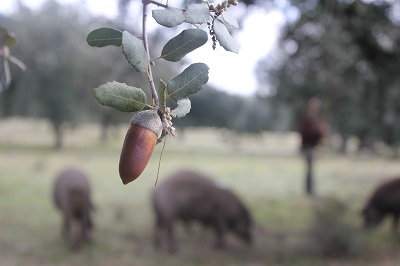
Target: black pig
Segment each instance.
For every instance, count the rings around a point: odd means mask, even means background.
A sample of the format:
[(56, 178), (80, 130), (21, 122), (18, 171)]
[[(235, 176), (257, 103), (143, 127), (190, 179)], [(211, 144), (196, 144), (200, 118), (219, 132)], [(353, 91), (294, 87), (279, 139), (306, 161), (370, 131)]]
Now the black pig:
[(215, 231), (216, 237), (215, 247), (222, 247), (225, 245), (224, 236), (227, 232), (232, 232), (249, 245), (252, 239), (251, 233), (252, 219), (248, 210), (237, 196), (229, 190), (218, 187), (212, 180), (200, 174), (190, 171), (179, 171), (157, 185), (152, 194), (152, 201), (156, 220), (155, 227), (155, 245), (159, 247), (161, 240), (161, 234), (166, 234), (168, 247), (170, 252), (176, 251), (176, 245), (173, 232), (173, 226), (175, 221), (180, 220), (187, 224), (193, 221), (200, 222), (203, 226), (212, 228)]
[(53, 195), (54, 202), (57, 208), (61, 211), (63, 218), (62, 231), (62, 235), (72, 248), (76, 248), (80, 246), (83, 241), (88, 241), (93, 228), (93, 224), (91, 216), (91, 213), (94, 208), (91, 198), (89, 181), (86, 175), (80, 171), (75, 169), (66, 169), (57, 176), (54, 184)]
[(364, 219), (364, 227), (372, 227), (378, 225), (383, 219), (387, 215), (392, 216), (393, 220), (392, 226), (393, 230), (397, 230), (399, 220), (400, 212), (400, 178), (396, 178), (385, 183), (381, 185), (375, 190), (362, 211), (362, 215)]

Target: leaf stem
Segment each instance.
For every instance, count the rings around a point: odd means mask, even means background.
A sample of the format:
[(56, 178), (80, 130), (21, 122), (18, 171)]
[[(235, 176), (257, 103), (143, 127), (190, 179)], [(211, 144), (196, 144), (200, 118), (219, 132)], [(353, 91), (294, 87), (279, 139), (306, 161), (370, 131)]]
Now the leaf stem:
[[(143, 0), (142, 3), (143, 3), (142, 32), (142, 36), (144, 47), (146, 51), (149, 61), (151, 60), (150, 55), (148, 42), (147, 33), (147, 5), (151, 3), (156, 4), (157, 2), (149, 0)], [(151, 63), (150, 62), (147, 68), (147, 73), (153, 100), (154, 103), (158, 108), (159, 104), (159, 98), (155, 86), (151, 67)]]

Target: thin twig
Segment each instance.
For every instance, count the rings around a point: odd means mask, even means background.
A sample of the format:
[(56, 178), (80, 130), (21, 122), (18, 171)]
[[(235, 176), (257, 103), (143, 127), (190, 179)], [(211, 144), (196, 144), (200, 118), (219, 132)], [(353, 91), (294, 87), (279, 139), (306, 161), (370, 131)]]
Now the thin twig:
[[(148, 43), (147, 32), (147, 8), (148, 4), (153, 2), (155, 1), (144, 0), (142, 1), (143, 5), (143, 10), (142, 31), (142, 36), (143, 42), (149, 61), (151, 60), (150, 57), (149, 47)], [(154, 101), (155, 106), (159, 106), (159, 98), (155, 86), (152, 72), (151, 65), (150, 63), (147, 68), (147, 73), (151, 91), (152, 95), (153, 103)]]
[(160, 170), (162, 156), (166, 143), (166, 141), (167, 137), (165, 137), (164, 143), (161, 151), (159, 161), (157, 175), (156, 180), (154, 186), (156, 186), (158, 181)]
[(168, 4), (163, 4), (159, 2), (151, 0), (150, 0), (146, 1), (146, 2), (154, 4), (160, 7), (168, 8)]

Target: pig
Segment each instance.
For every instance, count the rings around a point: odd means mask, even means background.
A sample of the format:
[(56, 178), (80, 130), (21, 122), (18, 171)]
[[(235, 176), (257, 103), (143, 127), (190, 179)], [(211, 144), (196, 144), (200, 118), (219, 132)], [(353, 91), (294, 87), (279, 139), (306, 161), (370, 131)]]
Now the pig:
[(385, 216), (389, 216), (393, 217), (392, 230), (397, 231), (400, 213), (400, 178), (395, 178), (384, 183), (376, 188), (371, 197), (370, 197), (362, 211), (362, 215), (364, 220), (364, 227), (369, 228), (377, 226), (384, 218)]
[(253, 222), (250, 214), (248, 210), (239, 198), (232, 191), (218, 186), (209, 178), (193, 171), (187, 170), (181, 170), (166, 179), (155, 187), (152, 194), (152, 201), (155, 219), (155, 224), (154, 243), (156, 247), (160, 247), (162, 235), (166, 237), (169, 252), (174, 253), (177, 249), (176, 242), (174, 237), (173, 228), (175, 221), (181, 221), (186, 225), (197, 221), (205, 227), (213, 229), (216, 235), (215, 247), (220, 248), (225, 247), (225, 242), (224, 237), (227, 232), (232, 232), (243, 241), (250, 245), (252, 241), (251, 227)]
[(61, 212), (63, 221), (62, 224), (62, 235), (72, 249), (78, 248), (83, 242), (88, 242), (90, 239), (90, 235), (94, 226), (91, 215), (94, 208), (91, 198), (90, 184), (87, 176), (79, 170), (70, 168), (64, 170), (56, 177), (53, 189), (53, 198), (56, 208)]

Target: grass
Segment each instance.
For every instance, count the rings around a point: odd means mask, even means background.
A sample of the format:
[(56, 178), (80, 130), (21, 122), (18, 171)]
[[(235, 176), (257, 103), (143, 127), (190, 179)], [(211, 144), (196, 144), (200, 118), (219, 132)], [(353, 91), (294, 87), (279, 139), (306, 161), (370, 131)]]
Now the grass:
[[(237, 192), (249, 208), (257, 224), (255, 231), (255, 244), (250, 248), (244, 246), (233, 237), (228, 237), (229, 247), (224, 250), (213, 250), (210, 246), (214, 235), (197, 227), (190, 235), (178, 227), (179, 254), (173, 255), (152, 249), (153, 216), (149, 203), (149, 196), (155, 182), (162, 145), (158, 145), (146, 169), (140, 178), (126, 186), (122, 185), (118, 173), (119, 154), (126, 128), (116, 129), (107, 143), (99, 143), (99, 130), (94, 124), (67, 130), (64, 150), (59, 152), (51, 150), (53, 140), (49, 125), (43, 121), (15, 120), (0, 121), (0, 265), (139, 265), (254, 265), (396, 265), (400, 256), (397, 251), (400, 245), (397, 239), (391, 235), (388, 221), (364, 238), (366, 251), (352, 257), (322, 257), (309, 248), (309, 230), (312, 223), (314, 202), (303, 195), (303, 180), (304, 164), (297, 152), (298, 140), (296, 134), (278, 134), (266, 133), (259, 137), (235, 136), (223, 130), (207, 129), (189, 129), (179, 133), (177, 138), (167, 140), (161, 163), (159, 182), (179, 168), (188, 168), (200, 171), (211, 176), (219, 183)], [(349, 155), (345, 157), (332, 154), (323, 149), (317, 159), (315, 172), (318, 197), (333, 197), (346, 203), (350, 211), (350, 219), (356, 231), (360, 229), (359, 211), (373, 188), (385, 179), (400, 174), (400, 165), (397, 161), (368, 156)], [(54, 177), (59, 171), (68, 166), (81, 167), (90, 177), (96, 209), (95, 217), (96, 227), (93, 243), (76, 252), (70, 251), (60, 237), (60, 216), (53, 206), (50, 195)]]

